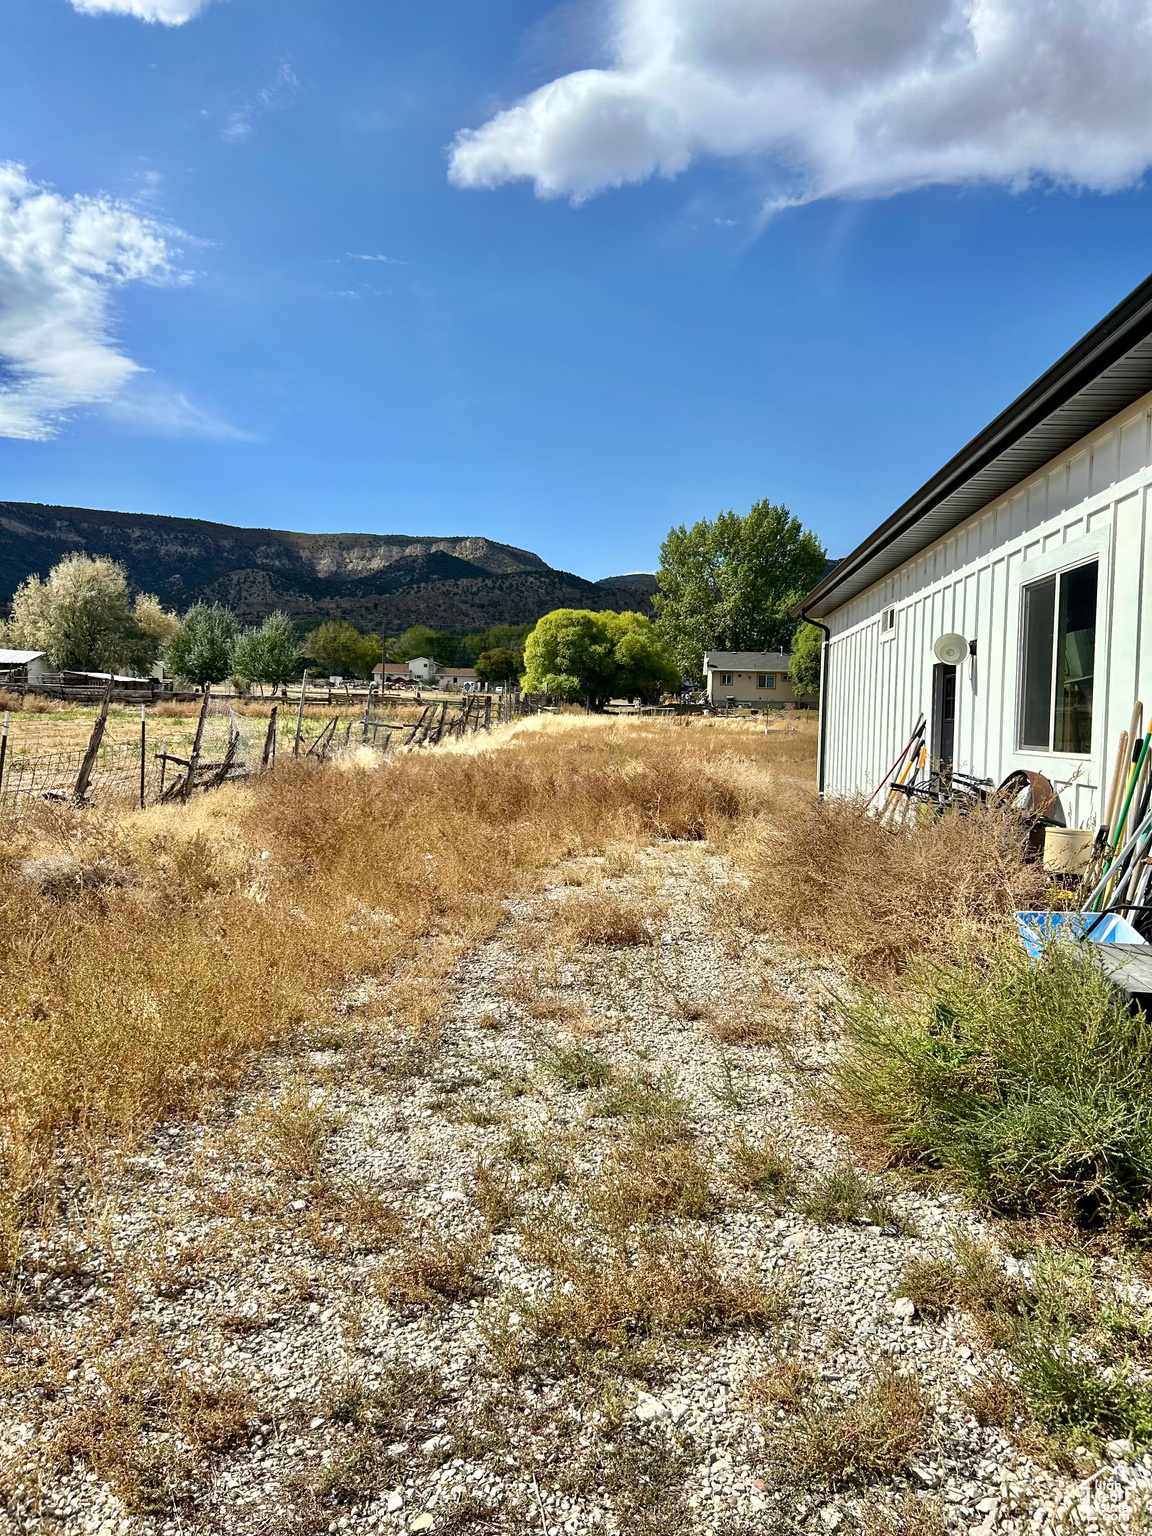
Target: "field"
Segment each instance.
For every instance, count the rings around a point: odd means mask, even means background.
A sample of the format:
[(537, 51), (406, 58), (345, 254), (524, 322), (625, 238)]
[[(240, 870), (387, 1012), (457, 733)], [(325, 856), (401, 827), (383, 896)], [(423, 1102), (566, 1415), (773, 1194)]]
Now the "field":
[[(816, 734), (809, 723), (595, 719), (576, 715), (538, 718), (429, 751), (280, 764), (273, 775), (142, 812), (44, 802), (12, 826), (0, 851), (0, 1317), (0, 1491), (13, 1532), (619, 1532), (658, 1536), (844, 1531), (846, 1536), (1138, 1529), (1152, 1461), (1152, 1340), (1142, 1221), (1152, 1190), (1136, 1107), (1145, 1099), (1146, 1042), (1075, 962), (1026, 969), (1005, 946), (1006, 914), (1043, 888), (1012, 824), (988, 818), (888, 834), (810, 793)], [(1033, 1110), (1058, 1092), (1076, 1118), (1082, 1162)], [(1045, 1058), (1037, 1019), (1064, 1033)]]

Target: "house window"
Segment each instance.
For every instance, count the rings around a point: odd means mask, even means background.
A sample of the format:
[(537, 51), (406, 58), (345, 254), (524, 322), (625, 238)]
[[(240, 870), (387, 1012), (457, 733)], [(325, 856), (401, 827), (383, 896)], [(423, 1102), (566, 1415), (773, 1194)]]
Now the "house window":
[(776, 686), (776, 674), (759, 674), (757, 680), (757, 686), (761, 689), (774, 689)]
[(725, 672), (720, 674), (719, 681), (721, 686), (731, 686), (733, 681), (733, 674)]
[(1094, 561), (1023, 587), (1023, 643), (1019, 747), (1066, 753), (1088, 753), (1091, 747), (1098, 562)]
[(894, 632), (896, 623), (896, 611), (894, 607), (890, 607), (882, 611), (880, 628), (882, 635), (887, 635)]

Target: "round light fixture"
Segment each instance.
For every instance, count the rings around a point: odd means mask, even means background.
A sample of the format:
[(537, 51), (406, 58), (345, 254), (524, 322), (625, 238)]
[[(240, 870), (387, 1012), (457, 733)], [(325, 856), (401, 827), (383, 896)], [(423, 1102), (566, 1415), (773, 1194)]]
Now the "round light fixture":
[(937, 639), (934, 646), (934, 654), (939, 662), (949, 665), (958, 665), (969, 653), (969, 645), (967, 640), (962, 634), (950, 633), (942, 636)]

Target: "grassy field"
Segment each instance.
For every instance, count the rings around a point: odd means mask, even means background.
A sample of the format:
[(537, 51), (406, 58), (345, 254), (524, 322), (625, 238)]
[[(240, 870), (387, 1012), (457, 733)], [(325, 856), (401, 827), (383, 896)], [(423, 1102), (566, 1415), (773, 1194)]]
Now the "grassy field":
[[(812, 751), (811, 734), (766, 734), (762, 726), (614, 722), (571, 716), (521, 726), (456, 750), (403, 756), (381, 768), (369, 755), (332, 768), (283, 761), (276, 774), (249, 787), (229, 787), (184, 807), (157, 807), (136, 815), (45, 804), (26, 817), (0, 850), (0, 968), (7, 980), (0, 1015), (0, 1170), (13, 1212), (50, 1185), (52, 1164), (88, 1146), (130, 1142), (162, 1115), (188, 1111), (230, 1086), (267, 1041), (324, 1015), (350, 980), (368, 973), (390, 984), (382, 1007), (398, 1029), (419, 1030), (434, 1017), (437, 979), (453, 956), (499, 921), (505, 898), (531, 886), (549, 864), (576, 851), (668, 837), (719, 838), (767, 804), (774, 776), (807, 777)], [(79, 872), (65, 898), (51, 873), (60, 863)]]
[[(234, 1529), (510, 1531), (606, 1508), (643, 1536), (783, 1530), (802, 1506), (806, 1528), (862, 1536), (937, 1536), (978, 1525), (990, 1499), (1006, 1532), (1075, 1530), (1076, 1481), (1152, 1444), (1152, 1135), (1148, 1024), (1121, 1010), (1078, 950), (1025, 962), (1010, 915), (1047, 897), (1018, 826), (999, 817), (946, 818), (896, 832), (813, 796), (815, 730), (807, 723), (544, 716), (429, 752), (280, 764), (275, 774), (144, 813), (41, 803), (0, 844), (0, 1316), (14, 1325), (0, 1367), (0, 1405), (22, 1429), (9, 1448), (0, 1432), (0, 1504), (41, 1512), (91, 1473), (135, 1531)], [(227, 1465), (257, 1502), (216, 1504), (205, 1471)], [(722, 1522), (729, 1465), (745, 1467), (740, 1506), (760, 1523)], [(480, 1483), (435, 1503), (441, 1466), (465, 1467)], [(277, 1359), (290, 1349), (302, 1395), (285, 1394)], [(276, 1514), (258, 1515), (276, 1455)], [(406, 1524), (425, 1498), (433, 1525)]]

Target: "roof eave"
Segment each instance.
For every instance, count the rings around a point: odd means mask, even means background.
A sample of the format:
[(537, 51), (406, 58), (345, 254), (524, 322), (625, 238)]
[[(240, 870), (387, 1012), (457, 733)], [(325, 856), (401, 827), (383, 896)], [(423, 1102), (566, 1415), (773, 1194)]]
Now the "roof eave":
[[(1152, 348), (1135, 358), (1135, 350), (1152, 335), (1152, 279), (1147, 278), (817, 584), (791, 612), (797, 617), (827, 615), (967, 518), (1152, 389)], [(881, 558), (899, 539), (919, 528), (930, 514), (979, 478), (988, 485), (978, 505), (958, 504), (949, 523), (947, 513), (918, 539), (913, 536), (888, 565)], [(1062, 412), (1068, 418), (1064, 432), (1059, 422), (1044, 436), (1040, 431)], [(1028, 454), (1026, 441), (1031, 433), (1037, 436), (1034, 454)], [(1024, 450), (1009, 461), (1013, 448)], [(995, 473), (1002, 460), (1003, 474)]]

